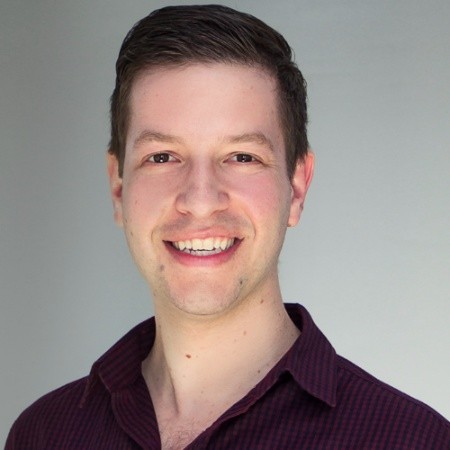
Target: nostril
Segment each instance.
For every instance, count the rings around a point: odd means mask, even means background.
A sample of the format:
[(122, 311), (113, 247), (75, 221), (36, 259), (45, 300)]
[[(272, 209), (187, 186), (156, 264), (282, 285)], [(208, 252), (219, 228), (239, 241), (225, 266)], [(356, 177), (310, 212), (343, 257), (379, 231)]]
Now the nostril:
[(177, 197), (176, 202), (176, 208), (179, 212), (192, 215), (198, 217), (206, 217), (218, 211), (223, 211), (228, 207), (229, 201), (229, 195), (227, 194), (218, 180), (211, 180), (202, 184), (201, 180), (193, 180), (185, 186)]

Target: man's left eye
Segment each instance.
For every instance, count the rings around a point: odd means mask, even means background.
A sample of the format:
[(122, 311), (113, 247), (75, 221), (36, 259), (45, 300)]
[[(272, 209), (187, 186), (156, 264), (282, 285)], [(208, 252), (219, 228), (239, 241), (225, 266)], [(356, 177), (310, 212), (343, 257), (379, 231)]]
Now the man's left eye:
[(231, 158), (238, 162), (243, 163), (247, 163), (254, 162), (255, 160), (255, 159), (252, 155), (246, 154), (238, 154), (234, 155), (233, 158)]
[(174, 160), (174, 158), (168, 153), (160, 153), (150, 156), (149, 161), (153, 163), (160, 163), (158, 164), (169, 162)]

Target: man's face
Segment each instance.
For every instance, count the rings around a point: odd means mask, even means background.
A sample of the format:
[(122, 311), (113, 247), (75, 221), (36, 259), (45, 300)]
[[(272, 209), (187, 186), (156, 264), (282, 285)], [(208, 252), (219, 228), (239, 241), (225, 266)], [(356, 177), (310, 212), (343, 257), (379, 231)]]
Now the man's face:
[(118, 178), (116, 157), (109, 156), (109, 169), (116, 221), (124, 228), (129, 247), (136, 263), (152, 289), (156, 311), (172, 309), (195, 315), (220, 315), (232, 310), (237, 306), (279, 296), (277, 262), (287, 226), (296, 224), (312, 171), (312, 157), (308, 156), (304, 164), (299, 165), (292, 181), (288, 180), (282, 131), (279, 123), (275, 81), (262, 70), (239, 65), (213, 64), (195, 64), (180, 68), (161, 69), (144, 72), (135, 80), (130, 97), (130, 117), (125, 156), (123, 178)]

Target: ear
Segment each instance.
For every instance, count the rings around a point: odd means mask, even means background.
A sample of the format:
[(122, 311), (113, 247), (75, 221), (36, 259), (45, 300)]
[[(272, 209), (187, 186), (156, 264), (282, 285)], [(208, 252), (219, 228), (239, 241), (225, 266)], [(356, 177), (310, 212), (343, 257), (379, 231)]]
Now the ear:
[(111, 197), (112, 199), (114, 211), (114, 219), (116, 224), (121, 227), (123, 224), (122, 197), (122, 183), (123, 185), (122, 177), (119, 176), (119, 166), (118, 161), (116, 156), (108, 152), (107, 155), (107, 168), (109, 180)]
[(291, 181), (291, 187), (292, 191), (291, 196), (291, 201), (290, 212), (288, 222), (288, 226), (291, 227), (295, 226), (299, 221), (308, 189), (313, 177), (314, 167), (314, 154), (309, 150), (303, 160), (298, 160), (294, 174)]

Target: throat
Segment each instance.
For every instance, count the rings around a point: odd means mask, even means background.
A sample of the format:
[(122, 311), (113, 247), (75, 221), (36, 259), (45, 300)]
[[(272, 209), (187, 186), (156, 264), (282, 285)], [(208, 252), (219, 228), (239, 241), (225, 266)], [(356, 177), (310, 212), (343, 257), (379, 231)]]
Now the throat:
[(278, 293), (274, 291), (264, 296), (265, 301), (261, 303), (261, 298), (248, 298), (228, 314), (209, 320), (189, 320), (188, 316), (161, 307), (155, 301), (156, 325), (156, 334), (153, 348), (142, 364), (142, 372), (153, 403), (164, 449), (185, 448), (227, 411), (249, 393), (285, 355), (300, 333), (289, 317)]
[(161, 377), (150, 363), (151, 358), (147, 358), (142, 365), (142, 370), (154, 407), (160, 435), (162, 450), (180, 450), (185, 448), (213, 424), (232, 404), (230, 397), (223, 403), (218, 402), (216, 398), (208, 394), (208, 388), (192, 391), (190, 386), (177, 383), (168, 370)]
[(197, 324), (176, 323), (177, 326), (158, 326), (154, 345), (149, 355), (142, 363), (142, 372), (153, 402), (159, 423), (164, 424), (169, 430), (171, 424), (179, 423), (181, 429), (191, 420), (195, 420), (198, 430), (202, 430), (234, 404), (240, 400), (259, 383), (284, 355), (299, 335), (299, 331), (292, 322), (274, 323), (272, 314), (269, 322), (260, 317), (257, 311), (253, 311), (252, 317), (243, 319), (241, 314), (235, 323), (217, 324), (200, 329)]

